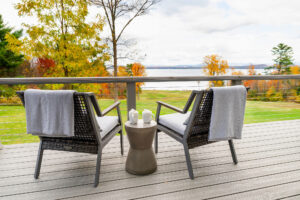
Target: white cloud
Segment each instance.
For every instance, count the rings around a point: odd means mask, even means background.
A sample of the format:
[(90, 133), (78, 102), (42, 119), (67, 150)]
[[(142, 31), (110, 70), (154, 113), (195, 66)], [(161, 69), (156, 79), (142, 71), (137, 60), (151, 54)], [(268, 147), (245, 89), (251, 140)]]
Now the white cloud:
[[(141, 55), (147, 54), (146, 60), (141, 61), (147, 65), (153, 64), (158, 65), (197, 64), (202, 62), (205, 55), (216, 53), (222, 56), (231, 63), (272, 63), (271, 48), (281, 42), (284, 42), (293, 47), (295, 53), (294, 56), (296, 62), (300, 62), (300, 38), (299, 34), (300, 30), (300, 0), (253, 0), (249, 1), (241, 0), (162, 0), (162, 2), (154, 7), (149, 14), (138, 18), (126, 29), (124, 36), (130, 38), (137, 38), (138, 46)], [(1, 0), (2, 4), (0, 8), (0, 12), (4, 18), (10, 25), (19, 27), (21, 21), (11, 4), (19, 0)], [(94, 13), (98, 9), (93, 9)]]
[(142, 49), (148, 55), (144, 62), (147, 64), (160, 64), (164, 65), (175, 64), (197, 64), (202, 62), (204, 56), (209, 54), (216, 53), (220, 54), (231, 63), (272, 63), (271, 48), (281, 42), (285, 42), (294, 48), (296, 61), (300, 60), (299, 54), (295, 53), (300, 50), (299, 35), (300, 12), (298, 12), (300, 5), (300, 1), (294, 0), (287, 1), (281, 0), (272, 1), (268, 0), (261, 1), (255, 0), (251, 1), (229, 0), (225, 1), (219, 0), (213, 0), (201, 5), (190, 5), (188, 0), (181, 3), (175, 13), (170, 14), (163, 12), (159, 9), (153, 11), (151, 15), (143, 17), (138, 20), (127, 30), (129, 35), (140, 38), (139, 43)]

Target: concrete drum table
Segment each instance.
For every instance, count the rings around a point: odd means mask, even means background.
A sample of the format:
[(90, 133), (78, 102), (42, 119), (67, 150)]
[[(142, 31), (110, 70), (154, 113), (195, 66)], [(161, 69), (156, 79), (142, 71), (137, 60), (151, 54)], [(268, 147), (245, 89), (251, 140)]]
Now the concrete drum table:
[(155, 132), (157, 128), (157, 123), (154, 121), (148, 124), (144, 124), (142, 120), (138, 120), (138, 124), (131, 124), (128, 120), (125, 124), (125, 127), (130, 145), (130, 147), (127, 158), (126, 163), (126, 169), (129, 173), (137, 175), (144, 175), (152, 173), (156, 171), (157, 165), (155, 155), (153, 151), (152, 144), (154, 137)]

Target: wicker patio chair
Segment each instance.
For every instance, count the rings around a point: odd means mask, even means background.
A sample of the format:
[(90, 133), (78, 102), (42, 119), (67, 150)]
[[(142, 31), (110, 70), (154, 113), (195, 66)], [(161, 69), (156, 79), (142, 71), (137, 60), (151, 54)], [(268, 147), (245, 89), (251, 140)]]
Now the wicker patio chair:
[[(34, 176), (36, 180), (39, 177), (42, 159), (44, 150), (54, 150), (97, 154), (96, 169), (94, 185), (96, 187), (98, 186), (99, 180), (102, 150), (117, 133), (120, 133), (120, 139), (121, 153), (123, 156), (123, 144), (122, 123), (120, 110), (119, 106), (120, 102), (117, 102), (110, 106), (102, 112), (101, 111), (93, 93), (81, 93), (75, 92), (73, 96), (74, 98), (74, 137), (48, 137), (40, 136), (40, 144)], [(21, 91), (16, 93), (21, 99), (24, 106), (26, 106), (26, 103), (24, 99), (24, 92)], [(118, 117), (105, 115), (115, 108), (117, 109)], [(98, 117), (96, 117), (94, 111), (95, 111)]]
[[(163, 102), (159, 101), (156, 103), (158, 103), (156, 115), (156, 120), (158, 125), (157, 131), (155, 137), (155, 152), (158, 153), (158, 132), (163, 132), (170, 136), (182, 144), (184, 148), (187, 166), (189, 174), (190, 179), (194, 179), (194, 176), (190, 157), (189, 150), (190, 149), (212, 143), (211, 141), (208, 141), (208, 136), (210, 125), (213, 97), (213, 93), (212, 89), (208, 90), (198, 91), (193, 91), (190, 96), (183, 110)], [(237, 164), (238, 162), (234, 147), (232, 140), (228, 140), (232, 157), (234, 163)], [(174, 110), (179, 113), (164, 115), (160, 115), (161, 106)], [(189, 115), (188, 111), (193, 101), (194, 103), (192, 110)]]

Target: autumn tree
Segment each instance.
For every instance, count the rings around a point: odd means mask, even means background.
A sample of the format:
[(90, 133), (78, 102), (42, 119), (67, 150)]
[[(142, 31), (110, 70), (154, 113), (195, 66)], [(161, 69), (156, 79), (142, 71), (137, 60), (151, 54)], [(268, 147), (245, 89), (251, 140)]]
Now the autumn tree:
[[(204, 57), (204, 63), (205, 65), (203, 69), (205, 74), (206, 74), (210, 76), (217, 76), (226, 74), (229, 68), (228, 62), (225, 60), (221, 60), (223, 59), (219, 56), (215, 54), (211, 55), (209, 55)], [(210, 81), (210, 86), (223, 86), (225, 82), (221, 81), (212, 81), (211, 83)]]
[(300, 66), (294, 65), (296, 66), (291, 66), (290, 68), (291, 74), (296, 74), (294, 75), (299, 74), (300, 74)]
[(293, 64), (293, 51), (292, 47), (282, 43), (281, 43), (277, 45), (278, 46), (272, 48), (272, 53), (275, 57), (274, 61), (275, 63), (275, 65), (271, 68), (275, 68), (277, 70), (278, 74), (281, 74), (289, 71), (289, 66)]
[(13, 31), (13, 29), (5, 25), (1, 14), (0, 16), (0, 77), (8, 77), (15, 76), (16, 74), (17, 69), (23, 62), (23, 60), (24, 56), (19, 52), (14, 52), (9, 49), (8, 43), (5, 37), (8, 33), (9, 34), (13, 35), (16, 40), (19, 40), (22, 35), (22, 30), (19, 30)]
[(104, 44), (99, 36), (104, 27), (104, 20), (98, 15), (95, 22), (86, 23), (86, 19), (88, 14), (88, 6), (89, 2), (85, 0), (22, 0), (16, 6), (19, 16), (32, 16), (36, 18), (38, 22), (36, 25), (25, 24), (28, 36), (24, 38), (21, 42), (17, 41), (15, 36), (11, 35), (7, 35), (10, 47), (13, 51), (21, 51), (30, 58), (39, 58), (53, 60), (56, 66), (50, 69), (54, 70), (48, 75), (57, 77), (86, 76), (96, 76), (98, 72), (99, 68), (104, 69), (104, 62), (110, 59), (106, 52), (107, 46)]
[[(118, 76), (124, 76), (122, 77), (131, 76), (146, 76), (145, 66), (139, 63), (135, 63), (131, 64), (127, 64), (126, 66), (119, 66), (118, 69)], [(126, 85), (127, 84), (120, 83), (118, 85), (117, 83), (118, 90), (119, 88), (119, 93), (121, 96), (125, 96), (124, 91), (125, 93)], [(139, 94), (141, 93), (141, 86), (145, 84), (143, 82), (139, 82), (137, 83), (136, 84), (136, 90), (138, 98), (139, 98)]]
[[(297, 95), (300, 95), (300, 81), (298, 80), (289, 80), (291, 85), (296, 88), (297, 88)], [(296, 66), (290, 66), (290, 70), (291, 74), (297, 75), (300, 74), (300, 66), (294, 65)], [(300, 96), (299, 97), (300, 99)]]
[[(128, 71), (130, 76), (146, 76), (145, 66), (141, 65), (143, 64), (138, 63), (135, 63), (127, 65), (127, 71)], [(136, 88), (138, 99), (139, 97), (140, 92), (141, 94), (141, 86), (144, 85), (144, 82), (137, 82), (136, 84)]]
[(49, 72), (50, 73), (55, 70), (53, 69), (57, 66), (55, 66), (55, 61), (51, 59), (47, 58), (39, 58), (37, 59), (36, 68), (37, 74), (39, 77), (48, 76), (49, 76)]
[[(248, 69), (248, 73), (247, 75), (251, 76), (256, 75), (255, 66), (253, 65), (249, 65)], [(245, 87), (249, 87), (253, 86), (254, 82), (258, 82), (254, 80), (244, 80), (243, 82)]]

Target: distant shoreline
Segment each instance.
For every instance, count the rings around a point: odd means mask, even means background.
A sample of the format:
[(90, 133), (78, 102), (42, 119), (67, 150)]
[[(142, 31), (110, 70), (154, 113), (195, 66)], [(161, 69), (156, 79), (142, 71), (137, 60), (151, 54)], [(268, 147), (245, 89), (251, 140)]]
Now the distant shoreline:
[[(148, 70), (155, 69), (203, 69), (204, 66), (202, 65), (178, 65), (176, 66), (146, 66), (146, 69), (150, 69)], [(268, 67), (268, 65), (264, 64), (259, 64), (255, 65), (251, 65), (254, 66), (254, 69), (264, 69)], [(249, 69), (249, 65), (243, 65), (239, 66), (229, 66), (230, 68), (239, 69)], [(110, 69), (113, 69), (113, 66), (109, 66), (106, 68)]]
[[(203, 67), (205, 66), (201, 65), (194, 66), (186, 65), (178, 66), (146, 66), (146, 69), (150, 70), (153, 69), (203, 69)], [(249, 69), (249, 65), (244, 65), (240, 66), (229, 66), (229, 68), (240, 69)], [(254, 66), (254, 69), (264, 69), (268, 67), (268, 65), (264, 64), (261, 64), (257, 65), (251, 65)], [(107, 69), (113, 69), (113, 66), (108, 66)]]
[[(146, 65), (146, 69), (202, 69), (205, 67), (203, 66), (167, 66), (163, 67), (155, 66), (149, 66), (147, 67)], [(230, 68), (239, 69), (249, 69), (249, 66), (230, 66)], [(254, 67), (254, 69), (264, 69), (268, 67), (267, 65), (253, 65)]]

